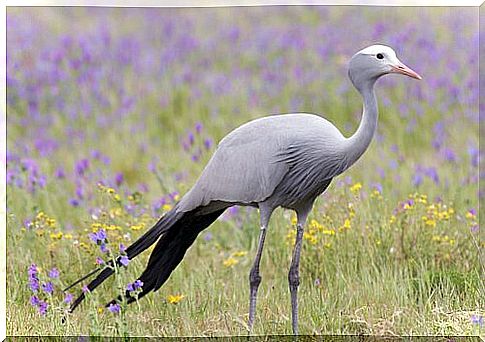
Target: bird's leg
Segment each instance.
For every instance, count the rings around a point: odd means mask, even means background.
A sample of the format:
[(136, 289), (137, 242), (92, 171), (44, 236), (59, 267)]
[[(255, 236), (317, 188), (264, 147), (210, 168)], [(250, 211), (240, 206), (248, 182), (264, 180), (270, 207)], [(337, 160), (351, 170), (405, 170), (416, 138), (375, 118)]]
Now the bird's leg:
[(249, 319), (249, 330), (252, 331), (255, 316), (257, 295), (258, 288), (261, 281), (261, 277), (259, 271), (260, 261), (264, 244), (266, 232), (266, 226), (261, 226), (258, 247), (257, 253), (251, 270), (249, 275), (250, 289), (250, 296)]
[(297, 225), (297, 231), (295, 243), (292, 260), (288, 276), (290, 293), (291, 293), (292, 319), (292, 326), (293, 332), (296, 336), (298, 333), (298, 306), (297, 295), (299, 283), (299, 264), (302, 242), (304, 227), (304, 223), (306, 218), (306, 214), (304, 219), (299, 219)]

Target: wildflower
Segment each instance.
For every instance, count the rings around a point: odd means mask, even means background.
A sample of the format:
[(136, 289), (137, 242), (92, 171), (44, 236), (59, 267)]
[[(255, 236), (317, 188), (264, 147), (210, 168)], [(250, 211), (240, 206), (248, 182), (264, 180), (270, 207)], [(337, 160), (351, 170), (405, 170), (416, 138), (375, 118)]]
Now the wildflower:
[(89, 166), (89, 160), (87, 159), (82, 159), (78, 161), (75, 166), (75, 171), (78, 176), (83, 176)]
[(173, 304), (177, 304), (186, 296), (182, 295), (169, 295), (167, 298), (168, 303)]
[(126, 250), (126, 246), (122, 243), (119, 244), (119, 249), (121, 253), (124, 253)]
[(99, 313), (97, 314), (102, 314), (104, 312), (104, 308), (102, 307), (98, 307), (97, 311)]
[(119, 313), (121, 308), (120, 309), (120, 305), (116, 303), (116, 304), (111, 303), (108, 308), (109, 311), (115, 314), (118, 314)]
[(473, 233), (477, 233), (479, 230), (479, 225), (476, 223), (475, 223), (470, 227), (470, 231)]
[(319, 287), (321, 284), (321, 282), (319, 278), (316, 278), (314, 282), (315, 286)]
[(55, 268), (53, 268), (49, 271), (48, 276), (51, 278), (58, 278), (59, 276), (59, 271), (58, 269), (54, 267)]
[(162, 208), (164, 211), (168, 211), (172, 209), (172, 206), (169, 204), (164, 204), (162, 207)]
[(73, 298), (73, 295), (69, 293), (66, 293), (65, 297), (64, 298), (64, 303), (68, 304), (72, 302)]
[(133, 292), (131, 291), (136, 291), (142, 288), (143, 284), (144, 283), (140, 280), (136, 280), (136, 281), (127, 285), (127, 291)]
[(128, 257), (129, 256), (123, 255), (125, 256), (121, 256), (120, 260), (119, 260), (122, 265), (126, 267), (126, 265), (127, 267), (130, 261)]
[(476, 218), (476, 211), (473, 207), (472, 209), (468, 210), (465, 216), (466, 216), (467, 219), (472, 219)]
[(105, 243), (101, 243), (100, 246), (100, 250), (101, 252), (106, 254), (109, 251)]
[(95, 244), (106, 242), (104, 241), (108, 238), (104, 229), (99, 229), (97, 232), (89, 234), (89, 238), (90, 238), (92, 242), (97, 243)]
[(87, 285), (86, 285), (82, 287), (82, 292), (85, 293), (89, 293), (90, 291)]
[(31, 264), (28, 269), (29, 280), (29, 284), (30, 288), (33, 292), (37, 292), (39, 290), (39, 286), (38, 271), (37, 267), (35, 264)]
[(59, 179), (61, 179), (65, 178), (66, 175), (65, 174), (64, 170), (61, 168), (57, 168), (55, 172), (55, 177)]
[(34, 296), (31, 296), (30, 302), (32, 306), (38, 306), (40, 304), (40, 300), (36, 295), (32, 295)]
[(52, 294), (54, 290), (54, 286), (52, 282), (42, 283), (42, 290), (50, 295), (52, 295)]
[(47, 312), (48, 307), (48, 303), (44, 301), (40, 301), (39, 305), (38, 306), (39, 314), (41, 315), (45, 315)]
[(208, 138), (207, 137), (204, 141), (204, 146), (206, 150), (210, 150), (213, 144), (213, 143), (212, 139)]
[(236, 257), (241, 257), (246, 255), (248, 253), (245, 251), (240, 251), (233, 253), (233, 256)]
[(482, 327), (484, 324), (484, 317), (481, 315), (474, 315), (476, 314), (472, 315), (470, 319), (472, 324), (478, 325), (478, 326)]
[(362, 187), (362, 184), (359, 182), (356, 183), (350, 187), (350, 191), (355, 194), (355, 193), (359, 192)]
[(229, 259), (224, 260), (223, 265), (226, 267), (231, 267), (238, 263), (239, 261), (236, 259), (232, 257), (227, 258)]
[(124, 179), (123, 174), (120, 172), (116, 174), (115, 179), (115, 184), (118, 186), (120, 186), (122, 183)]
[(102, 258), (98, 257), (96, 257), (96, 264), (99, 265), (104, 264), (104, 260)]
[(74, 207), (76, 207), (80, 205), (80, 204), (79, 200), (75, 199), (76, 198), (72, 198), (69, 200), (69, 204)]
[(207, 232), (204, 236), (204, 240), (207, 241), (213, 240), (212, 239), (212, 234), (211, 232)]

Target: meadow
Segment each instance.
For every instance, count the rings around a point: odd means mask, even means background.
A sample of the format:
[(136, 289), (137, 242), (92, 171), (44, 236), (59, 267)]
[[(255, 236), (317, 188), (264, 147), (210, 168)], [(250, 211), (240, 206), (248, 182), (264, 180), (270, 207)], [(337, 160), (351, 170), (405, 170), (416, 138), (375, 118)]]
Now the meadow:
[[(401, 60), (423, 76), (422, 82), (394, 75), (377, 82), (380, 113), (378, 132), (368, 151), (350, 170), (338, 177), (317, 201), (305, 231), (301, 265), (300, 308), (300, 332), (304, 334), (447, 335), (484, 335), (485, 298), (481, 257), (484, 244), (479, 238), (478, 203), (483, 194), (478, 186), (478, 8), (431, 8), (275, 6), (267, 7), (159, 9), (113, 8), (7, 8), (7, 335), (208, 336), (246, 335), (249, 292), (248, 274), (256, 251), (259, 230), (257, 210), (233, 207), (199, 237), (164, 287), (134, 305), (105, 308), (104, 304), (133, 283), (147, 264), (148, 251), (122, 268), (71, 315), (64, 314), (72, 298), (82, 292), (82, 284), (65, 294), (61, 289), (120, 252), (145, 231), (190, 189), (221, 139), (229, 131), (250, 119), (277, 113), (300, 112), (318, 113), (331, 121), (348, 137), (357, 129), (363, 104), (347, 77), (347, 60), (359, 49), (377, 42), (393, 46)], [(291, 314), (287, 276), (295, 232), (293, 212), (277, 209), (270, 223), (261, 265), (262, 276), (254, 334), (291, 334)]]

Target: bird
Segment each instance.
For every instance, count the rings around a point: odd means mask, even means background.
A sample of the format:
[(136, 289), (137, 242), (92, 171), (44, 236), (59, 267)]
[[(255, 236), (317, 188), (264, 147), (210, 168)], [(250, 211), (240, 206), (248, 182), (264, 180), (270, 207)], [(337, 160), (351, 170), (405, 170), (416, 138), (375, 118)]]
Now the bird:
[[(138, 279), (143, 285), (140, 293), (133, 297), (129, 291), (110, 302), (106, 306), (125, 300), (129, 303), (138, 300), (150, 292), (158, 290), (166, 281), (182, 260), (185, 254), (200, 233), (211, 225), (228, 208), (234, 206), (251, 206), (259, 209), (259, 239), (255, 257), (249, 273), (249, 307), (248, 330), (252, 331), (255, 319), (258, 288), (261, 282), (260, 265), (267, 231), (272, 213), (278, 207), (293, 210), (297, 215), (296, 234), (288, 276), (291, 304), (292, 332), (298, 335), (298, 288), (300, 283), (299, 266), (305, 223), (317, 197), (325, 191), (333, 179), (351, 167), (367, 149), (377, 128), (378, 108), (374, 87), (380, 77), (389, 74), (401, 74), (420, 80), (421, 76), (400, 61), (391, 47), (379, 43), (362, 49), (352, 56), (348, 65), (348, 77), (363, 99), (363, 110), (361, 120), (355, 133), (347, 138), (329, 121), (318, 115), (307, 113), (295, 113), (265, 116), (248, 122), (235, 129), (223, 138), (195, 184), (173, 207), (124, 252), (130, 261), (156, 242), (145, 269)], [(67, 287), (65, 291), (92, 276), (98, 274), (86, 287), (91, 292), (115, 272), (115, 266), (121, 266), (119, 256), (106, 266), (98, 268)], [(71, 304), (69, 312), (73, 312), (85, 297), (84, 291)]]

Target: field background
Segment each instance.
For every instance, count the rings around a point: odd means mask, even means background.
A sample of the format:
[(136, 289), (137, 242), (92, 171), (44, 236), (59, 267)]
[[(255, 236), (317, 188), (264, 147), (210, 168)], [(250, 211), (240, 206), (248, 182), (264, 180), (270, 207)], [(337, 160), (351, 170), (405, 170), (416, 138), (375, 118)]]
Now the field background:
[[(94, 8), (7, 8), (7, 334), (12, 335), (159, 335), (184, 336), (246, 334), (249, 289), (248, 274), (255, 253), (259, 229), (257, 210), (233, 208), (201, 235), (164, 287), (117, 314), (101, 307), (141, 273), (149, 253), (145, 253), (92, 295), (65, 323), (61, 322), (66, 305), (62, 288), (96, 266), (96, 258), (107, 258), (87, 235), (101, 228), (108, 232), (109, 248), (117, 254), (119, 242), (129, 245), (192, 186), (220, 139), (232, 129), (251, 119), (275, 113), (298, 112), (319, 113), (334, 123), (347, 137), (354, 132), (360, 119), (362, 102), (347, 77), (347, 61), (357, 50), (377, 42), (393, 46), (401, 60), (423, 76), (422, 82), (394, 75), (378, 81), (377, 92), (380, 105), (379, 128), (373, 143), (358, 163), (335, 181), (317, 202), (309, 219), (302, 254), (300, 297), (300, 332), (307, 334), (447, 335), (484, 335), (484, 294), (478, 222), (478, 131), (478, 8), (272, 7), (176, 9)], [(287, 279), (294, 233), (292, 212), (277, 209), (270, 224), (261, 267), (262, 276), (254, 334), (286, 334), (291, 332), (289, 293)]]

